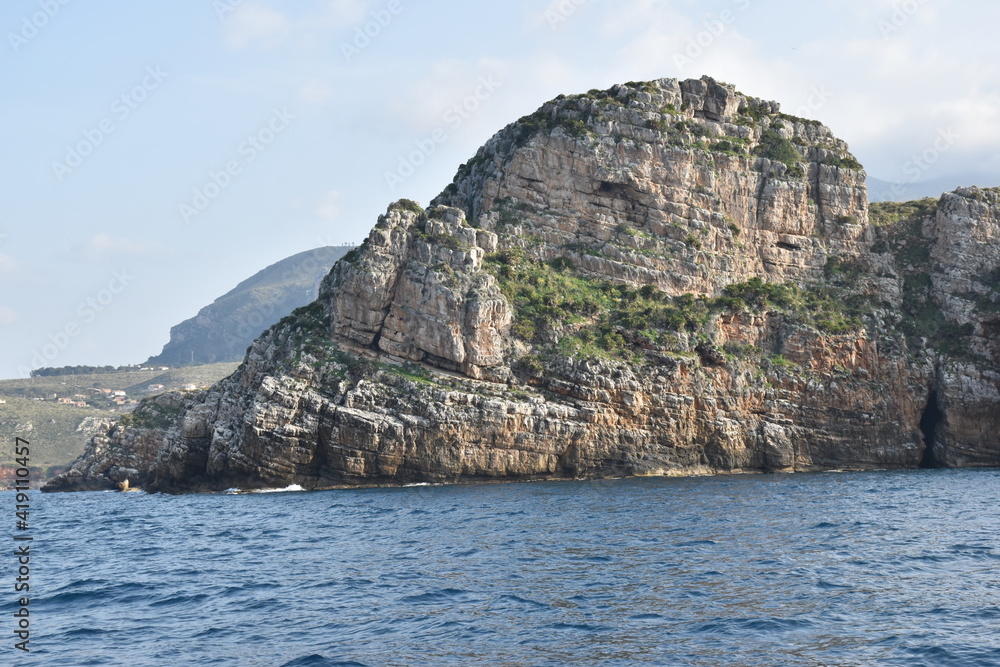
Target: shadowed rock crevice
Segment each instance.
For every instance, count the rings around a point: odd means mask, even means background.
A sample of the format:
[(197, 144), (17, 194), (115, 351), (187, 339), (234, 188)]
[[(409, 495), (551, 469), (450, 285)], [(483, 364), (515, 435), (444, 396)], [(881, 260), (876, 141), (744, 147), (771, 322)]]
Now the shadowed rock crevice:
[(938, 395), (936, 390), (931, 390), (927, 404), (923, 412), (920, 423), (920, 429), (923, 435), (924, 447), (920, 467), (926, 469), (944, 467), (935, 454), (935, 447), (938, 430), (943, 420), (944, 416), (938, 405)]

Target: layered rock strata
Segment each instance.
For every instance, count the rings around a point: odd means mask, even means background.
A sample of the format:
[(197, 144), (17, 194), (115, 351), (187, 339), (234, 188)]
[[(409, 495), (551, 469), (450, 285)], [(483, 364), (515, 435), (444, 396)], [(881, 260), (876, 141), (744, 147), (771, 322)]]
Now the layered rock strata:
[(335, 265), (314, 303), (284, 319), (254, 342), (237, 373), (182, 405), (170, 423), (117, 425), (50, 489), (89, 488), (102, 479), (116, 482), (124, 466), (142, 473), (148, 489), (173, 492), (300, 485), (309, 488), (408, 483), (932, 466), (998, 465), (1000, 290), (1000, 195), (995, 191), (961, 190), (933, 202), (868, 210), (862, 168), (826, 126), (781, 114), (778, 106), (707, 79), (635, 83), (558, 99), (501, 131), (466, 164), (427, 211), (406, 200), (390, 205), (363, 245)]

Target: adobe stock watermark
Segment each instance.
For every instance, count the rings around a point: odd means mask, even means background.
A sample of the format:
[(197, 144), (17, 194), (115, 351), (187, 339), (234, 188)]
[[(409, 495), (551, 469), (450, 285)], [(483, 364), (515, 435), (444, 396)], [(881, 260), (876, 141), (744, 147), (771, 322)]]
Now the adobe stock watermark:
[[(902, 169), (903, 174), (908, 177), (906, 180), (893, 182), (889, 190), (892, 196), (896, 198), (902, 197), (906, 191), (907, 186), (918, 183), (943, 156), (955, 146), (961, 135), (950, 128), (941, 129), (932, 143), (922, 151), (913, 155), (903, 164)], [(884, 195), (889, 193), (880, 193)]]
[(686, 66), (692, 64), (709, 50), (712, 46), (736, 21), (740, 12), (746, 11), (751, 5), (751, 0), (730, 0), (736, 9), (725, 9), (717, 15), (712, 15), (702, 21), (701, 28), (694, 36), (689, 38), (683, 50), (674, 52), (674, 61), (679, 71), (683, 71)]
[[(396, 171), (386, 171), (383, 176), (391, 192), (407, 179), (435, 153), (438, 147), (448, 141), (449, 135), (445, 126), (438, 126), (425, 137), (414, 141), (415, 149), (406, 155), (399, 155)], [(443, 123), (453, 131), (457, 130), (481, 107), (482, 103), (489, 99), (502, 84), (491, 76), (481, 76), (474, 92), (447, 109), (442, 116)]]
[(50, 21), (56, 17), (63, 7), (69, 4), (72, 0), (40, 0), (38, 3), (39, 11), (23, 16), (19, 32), (8, 32), (8, 39), (15, 54), (19, 53), (21, 49), (37, 36), (44, 27), (48, 25)]
[(890, 39), (888, 38), (898, 32), (916, 15), (927, 0), (903, 0), (905, 1), (894, 5), (892, 12), (888, 19), (880, 19), (878, 23), (878, 28), (884, 40)]
[(105, 117), (94, 126), (83, 130), (83, 139), (72, 145), (67, 145), (63, 162), (53, 161), (52, 165), (53, 171), (59, 182), (63, 181), (66, 177), (82, 165), (87, 158), (119, 127), (116, 122), (124, 122), (162, 83), (169, 75), (161, 70), (158, 65), (146, 67), (145, 74), (140, 83), (114, 100), (110, 106), (111, 115)]
[(562, 0), (554, 7), (550, 7), (545, 13), (545, 18), (551, 30), (555, 31), (564, 23), (577, 12), (580, 7), (586, 4), (590, 0)]
[(112, 271), (111, 278), (103, 288), (77, 305), (74, 317), (67, 321), (65, 325), (56, 331), (49, 334), (47, 342), (31, 352), (30, 367), (19, 366), (18, 374), (29, 377), (31, 369), (36, 369), (49, 365), (83, 332), (85, 325), (92, 323), (113, 304), (117, 297), (131, 285), (135, 278), (124, 269)]
[(242, 173), (244, 168), (249, 165), (275, 141), (278, 136), (288, 128), (296, 117), (288, 111), (287, 106), (280, 109), (274, 109), (271, 117), (263, 127), (256, 132), (247, 136), (237, 147), (236, 152), (240, 159), (231, 159), (217, 171), (213, 170), (209, 172), (207, 181), (200, 187), (195, 188), (189, 202), (184, 202), (179, 205), (179, 214), (184, 223), (190, 223), (192, 219), (206, 210), (232, 183), (234, 178)]
[(834, 97), (834, 93), (826, 89), (825, 83), (810, 87), (808, 96), (804, 104), (800, 106), (796, 109), (795, 115), (801, 117), (807, 117), (820, 111), (831, 98)]
[(232, 14), (239, 7), (243, 4), (244, 0), (213, 0), (213, 7), (220, 21), (225, 20), (229, 14)]
[(353, 40), (349, 42), (341, 42), (340, 48), (345, 60), (349, 64), (366, 49), (388, 28), (393, 21), (404, 9), (401, 0), (390, 0), (383, 8), (371, 12), (371, 18), (362, 25), (356, 27)]

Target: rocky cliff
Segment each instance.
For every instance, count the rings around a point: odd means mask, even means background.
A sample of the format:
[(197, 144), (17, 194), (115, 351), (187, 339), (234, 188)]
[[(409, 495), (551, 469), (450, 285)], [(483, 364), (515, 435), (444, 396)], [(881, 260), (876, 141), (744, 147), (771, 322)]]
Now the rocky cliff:
[[(998, 440), (1000, 297), (1000, 193), (969, 188), (929, 201), (868, 208), (864, 173), (845, 145), (821, 124), (781, 114), (778, 106), (706, 78), (633, 83), (554, 100), (493, 136), (426, 211), (406, 200), (390, 205), (363, 245), (338, 262), (324, 281), (317, 301), (285, 318), (254, 342), (237, 373), (179, 407), (173, 419), (117, 426), (101, 437), (129, 454), (152, 490), (171, 492), (299, 485), (309, 488), (403, 483), (1000, 464)], [(88, 454), (55, 489), (113, 480), (120, 460)], [(132, 447), (137, 438), (160, 446)]]

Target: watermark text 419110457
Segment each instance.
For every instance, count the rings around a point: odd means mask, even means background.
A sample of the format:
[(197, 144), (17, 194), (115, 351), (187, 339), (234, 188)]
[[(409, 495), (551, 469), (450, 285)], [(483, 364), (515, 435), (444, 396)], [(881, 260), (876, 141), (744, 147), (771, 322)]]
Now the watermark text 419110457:
[(13, 589), (16, 595), (16, 610), (13, 614), (16, 625), (13, 631), (15, 638), (14, 648), (26, 652), (30, 652), (30, 614), (29, 607), (31, 543), (33, 539), (29, 534), (31, 508), (29, 491), (30, 485), (30, 442), (18, 437), (15, 439), (14, 460), (17, 467), (15, 471), (15, 501), (14, 512), (15, 530), (14, 537), (15, 579)]

